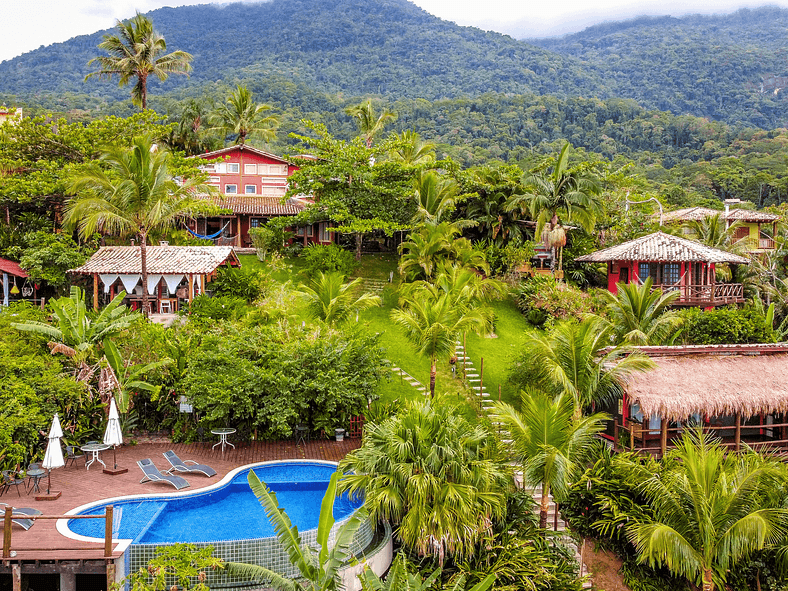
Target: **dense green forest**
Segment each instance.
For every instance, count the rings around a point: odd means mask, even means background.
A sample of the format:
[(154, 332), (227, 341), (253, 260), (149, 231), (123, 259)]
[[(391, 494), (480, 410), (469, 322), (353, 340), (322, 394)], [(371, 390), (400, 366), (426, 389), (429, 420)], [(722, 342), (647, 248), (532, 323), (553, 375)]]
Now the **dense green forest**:
[[(440, 20), (405, 0), (290, 0), (254, 4), (209, 5), (159, 9), (149, 14), (170, 46), (194, 54), (194, 71), (189, 79), (178, 77), (151, 85), (152, 94), (175, 96), (213, 94), (241, 80), (258, 87), (271, 80), (284, 81), (299, 89), (299, 108), (315, 110), (309, 103), (315, 93), (346, 97), (379, 96), (389, 101), (475, 99), (486, 94), (554, 96), (558, 102), (577, 97), (632, 99), (646, 109), (705, 117), (731, 124), (770, 129), (788, 126), (788, 106), (779, 89), (785, 74), (788, 10), (772, 8), (739, 11), (731, 15), (647, 18), (595, 26), (564, 38), (520, 41), (507, 36)], [(128, 97), (125, 91), (100, 80), (83, 81), (104, 31), (38, 49), (0, 64), (0, 94), (28, 101), (65, 103), (68, 108), (94, 111)]]

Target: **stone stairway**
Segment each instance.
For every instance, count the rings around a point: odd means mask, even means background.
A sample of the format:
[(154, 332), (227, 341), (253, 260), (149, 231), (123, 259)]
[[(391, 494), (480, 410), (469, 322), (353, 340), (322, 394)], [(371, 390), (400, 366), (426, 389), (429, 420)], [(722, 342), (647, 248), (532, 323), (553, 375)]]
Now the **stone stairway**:
[(386, 286), (391, 285), (388, 281), (376, 279), (368, 278), (363, 278), (359, 285), (361, 291), (366, 292), (378, 294), (378, 295), (382, 293)]
[(426, 396), (428, 392), (427, 388), (420, 382), (415, 378), (411, 376), (404, 370), (396, 366), (392, 366), (391, 370), (399, 376), (400, 376), (403, 381), (407, 383), (418, 391)]

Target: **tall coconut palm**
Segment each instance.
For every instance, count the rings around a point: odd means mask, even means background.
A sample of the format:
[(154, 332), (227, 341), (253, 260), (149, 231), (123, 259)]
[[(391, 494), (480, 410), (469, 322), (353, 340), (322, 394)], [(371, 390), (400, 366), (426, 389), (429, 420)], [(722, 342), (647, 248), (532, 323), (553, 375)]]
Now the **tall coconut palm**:
[(348, 319), (352, 313), (383, 304), (379, 296), (369, 293), (357, 294), (362, 279), (358, 278), (348, 283), (344, 283), (344, 277), (342, 273), (336, 272), (320, 273), (306, 285), (301, 285), (298, 291), (303, 295), (307, 302), (307, 311), (313, 318), (317, 318), (331, 325), (336, 324)]
[(238, 563), (227, 563), (226, 568), (230, 574), (262, 583), (268, 588), (280, 591), (336, 591), (341, 589), (340, 570), (352, 558), (350, 548), (357, 530), (363, 522), (366, 515), (364, 508), (358, 510), (336, 530), (330, 544), (329, 535), (334, 524), (333, 510), (340, 473), (336, 472), (332, 475), (321, 504), (317, 532), (318, 551), (301, 540), (297, 527), (293, 525), (284, 510), (280, 508), (275, 494), (250, 470), (248, 477), (250, 487), (265, 511), (276, 532), (278, 541), (287, 553), (292, 565), (299, 570), (301, 577), (292, 580), (270, 569), (258, 565)]
[(574, 401), (570, 395), (563, 393), (554, 398), (541, 391), (531, 390), (521, 393), (521, 411), (506, 403), (499, 402), (494, 405), (493, 418), (502, 422), (511, 434), (515, 454), (523, 466), (524, 483), (528, 486), (542, 486), (540, 509), (540, 528), (546, 528), (551, 492), (559, 502), (567, 493), (569, 487), (580, 473), (596, 442), (596, 435), (604, 430), (605, 415), (599, 413), (573, 421)]
[(624, 356), (628, 351), (618, 347), (602, 352), (611, 344), (612, 327), (599, 317), (590, 317), (580, 322), (567, 321), (559, 322), (548, 335), (536, 330), (528, 332), (523, 348), (524, 353), (515, 366), (513, 381), (524, 389), (529, 385), (554, 394), (568, 393), (575, 402), (574, 419), (580, 419), (583, 409), (593, 402), (608, 402), (622, 395), (624, 383), (629, 375), (655, 367), (651, 360), (639, 353), (634, 353)]
[(517, 210), (534, 218), (537, 222), (536, 233), (553, 252), (559, 249), (559, 272), (562, 266), (562, 250), (566, 242), (566, 223), (578, 224), (588, 233), (593, 233), (596, 217), (602, 207), (599, 199), (600, 187), (595, 177), (581, 168), (569, 168), (568, 162), (571, 145), (567, 142), (555, 158), (551, 172), (537, 172), (524, 178), (524, 193), (511, 196), (506, 208), (511, 211)]
[(370, 98), (358, 105), (350, 106), (345, 109), (346, 113), (357, 120), (360, 133), (363, 138), (368, 149), (372, 147), (375, 138), (385, 127), (387, 123), (396, 119), (396, 114), (391, 111), (385, 110), (378, 116)]
[(636, 547), (639, 561), (654, 566), (665, 566), (676, 575), (684, 577), (705, 591), (724, 588), (729, 571), (756, 551), (785, 542), (788, 537), (788, 509), (778, 505), (773, 491), (784, 488), (786, 479), (785, 467), (753, 452), (731, 454), (709, 435), (698, 430), (687, 433), (670, 456), (675, 461), (668, 463), (669, 469), (646, 480), (642, 486), (654, 514), (653, 519), (637, 519), (627, 527), (628, 538)]
[(506, 497), (511, 477), (492, 437), (483, 427), (471, 424), (452, 407), (423, 403), (411, 405), (398, 414), (380, 422), (367, 424), (361, 447), (347, 455), (340, 463), (340, 470), (346, 472), (339, 487), (354, 494), (363, 492), (370, 517), (375, 520), (389, 520), (396, 528), (397, 535), (407, 547), (423, 555), (436, 556), (442, 564), (446, 555), (463, 556), (474, 551), (479, 540), (491, 530), (493, 520), (505, 515)]
[(188, 216), (204, 205), (192, 196), (195, 191), (209, 191), (191, 178), (181, 183), (175, 181), (169, 169), (170, 155), (168, 151), (153, 147), (150, 137), (136, 137), (129, 148), (114, 146), (106, 149), (100, 158), (106, 169), (94, 163), (72, 182), (71, 189), (77, 196), (65, 204), (64, 227), (77, 228), (83, 239), (97, 232), (123, 237), (131, 235), (136, 236), (140, 245), (143, 309), (148, 314), (147, 240), (151, 232), (169, 228), (178, 220)]
[(652, 290), (652, 278), (650, 277), (642, 284), (619, 284), (616, 296), (605, 290), (604, 295), (608, 302), (608, 310), (613, 331), (617, 344), (642, 345), (660, 345), (671, 344), (682, 322), (682, 318), (674, 311), (668, 311), (669, 306), (680, 295), (678, 291), (663, 293), (660, 289)]
[(154, 31), (152, 21), (138, 12), (135, 17), (126, 22), (117, 21), (116, 26), (119, 35), (105, 35), (98, 48), (107, 51), (110, 55), (95, 57), (88, 62), (88, 66), (96, 63), (100, 67), (99, 71), (88, 74), (85, 79), (95, 76), (109, 79), (115, 76), (119, 76), (119, 86), (126, 86), (132, 78), (136, 78), (136, 83), (132, 89), (132, 102), (145, 110), (147, 106), (147, 88), (149, 76), (154, 76), (163, 82), (171, 74), (188, 74), (191, 70), (192, 55), (181, 50), (166, 54), (166, 42), (163, 36)]
[(276, 130), (279, 124), (278, 116), (266, 114), (273, 108), (269, 105), (254, 102), (252, 92), (245, 86), (239, 85), (228, 97), (226, 102), (218, 107), (212, 118), (213, 124), (212, 129), (220, 131), (225, 134), (236, 134), (235, 144), (243, 145), (248, 138), (257, 137), (266, 142), (273, 140), (276, 136)]
[(401, 307), (393, 310), (390, 316), (393, 322), (403, 329), (406, 337), (414, 347), (417, 353), (428, 356), (430, 360), (430, 394), (434, 399), (436, 375), (436, 364), (438, 356), (447, 355), (453, 352), (458, 338), (462, 333), (470, 331), (479, 334), (487, 333), (491, 326), (491, 316), (482, 309), (457, 306), (453, 294), (439, 292), (425, 288), (413, 292), (403, 299)]

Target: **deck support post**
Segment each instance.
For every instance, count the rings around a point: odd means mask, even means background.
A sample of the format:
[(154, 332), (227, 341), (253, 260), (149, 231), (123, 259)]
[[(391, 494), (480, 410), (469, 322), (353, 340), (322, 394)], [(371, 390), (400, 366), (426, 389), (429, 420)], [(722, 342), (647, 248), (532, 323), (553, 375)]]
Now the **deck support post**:
[(668, 423), (666, 417), (661, 417), (660, 435), (661, 443), (661, 449), (662, 457), (664, 457), (666, 453), (667, 447), (667, 427)]
[(634, 435), (634, 429), (633, 424), (631, 418), (629, 420), (629, 435), (630, 447), (629, 451), (634, 451), (635, 446)]
[(106, 562), (106, 571), (107, 589), (112, 589), (112, 585), (116, 583), (116, 568), (115, 561), (109, 558)]
[(112, 539), (113, 517), (113, 505), (107, 505), (105, 512), (105, 536), (104, 555), (106, 559), (111, 559), (112, 555)]
[(22, 591), (21, 565), (20, 563), (16, 563), (12, 565), (12, 587), (13, 591)]
[(614, 451), (618, 451), (619, 429), (619, 423), (617, 415), (614, 419), (614, 434), (613, 447)]
[(741, 433), (741, 415), (738, 411), (735, 414), (735, 434), (734, 447), (736, 451), (740, 451)]
[(2, 558), (10, 558), (11, 536), (11, 532), (12, 522), (11, 518), (13, 511), (12, 507), (10, 505), (6, 505), (4, 512), (3, 541)]

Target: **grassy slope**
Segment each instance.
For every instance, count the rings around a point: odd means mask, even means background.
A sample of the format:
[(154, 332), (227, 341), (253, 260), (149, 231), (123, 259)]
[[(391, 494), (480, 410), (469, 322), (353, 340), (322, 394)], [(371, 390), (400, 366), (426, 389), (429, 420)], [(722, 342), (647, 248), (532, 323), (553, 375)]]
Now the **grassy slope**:
[[(484, 357), (484, 382), (491, 393), (497, 393), (498, 384), (502, 384), (502, 400), (514, 401), (516, 393), (506, 383), (510, 362), (519, 351), (524, 330), (528, 325), (512, 302), (507, 300), (493, 303), (498, 320), (496, 328), (497, 339), (468, 335), (466, 340), (467, 350), (478, 370), (480, 357)], [(383, 306), (362, 311), (358, 319), (371, 331), (381, 334), (381, 342), (392, 365), (401, 368), (428, 387), (429, 383), (429, 359), (424, 356), (416, 355), (401, 329), (391, 322), (389, 315), (397, 303), (395, 286), (387, 286), (382, 294)], [(396, 255), (367, 255), (362, 258), (362, 264), (353, 276), (389, 282), (389, 272), (394, 271), (394, 280), (398, 280)], [(448, 360), (439, 360), (436, 384), (436, 396), (448, 395), (453, 400), (462, 400), (457, 391), (465, 391), (460, 379), (462, 370), (458, 367), (458, 378), (453, 378)], [(390, 380), (383, 381), (380, 386), (379, 395), (383, 401), (423, 399), (422, 395), (392, 372)], [(290, 280), (297, 284), (306, 279), (301, 259), (286, 259), (272, 275), (280, 281)], [(253, 255), (240, 255), (242, 266), (257, 268), (268, 268), (268, 264), (260, 261)], [(303, 314), (297, 313), (300, 320)]]

